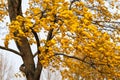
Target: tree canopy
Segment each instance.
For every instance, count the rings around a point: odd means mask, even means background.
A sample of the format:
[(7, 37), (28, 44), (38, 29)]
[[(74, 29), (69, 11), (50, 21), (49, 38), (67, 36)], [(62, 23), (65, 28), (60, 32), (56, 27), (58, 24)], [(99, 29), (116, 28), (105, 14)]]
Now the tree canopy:
[[(67, 79), (70, 80), (78, 80), (82, 78), (82, 79), (89, 80), (93, 80), (97, 79), (101, 80), (105, 79), (105, 78), (109, 80), (112, 79), (120, 79), (120, 44), (119, 46), (120, 38), (119, 36), (120, 32), (120, 21), (119, 23), (120, 16), (119, 12), (120, 8), (120, 4), (119, 0), (69, 0), (71, 1), (63, 0), (29, 0), (29, 7), (24, 14), (23, 12), (22, 14), (21, 5), (21, 1), (23, 0), (15, 0), (13, 3), (13, 0), (1, 0), (0, 5), (0, 18), (1, 22), (2, 20), (6, 15), (11, 17), (10, 18), (11, 22), (6, 26), (9, 28), (9, 32), (6, 36), (6, 37), (4, 41), (5, 47), (1, 46), (0, 47), (2, 49), (4, 49), (12, 52), (21, 56), (25, 65), (26, 70), (30, 70), (35, 66), (33, 65), (31, 68), (27, 67), (27, 60), (26, 62), (24, 58), (29, 56), (31, 62), (29, 63), (28, 64), (35, 64), (31, 60), (35, 57), (34, 56), (38, 55), (38, 60), (39, 66), (43, 67), (52, 66), (52, 70), (60, 69), (63, 80)], [(13, 50), (8, 47), (9, 43), (10, 40), (14, 40), (16, 43), (19, 50), (19, 52)], [(28, 47), (35, 43), (37, 47), (37, 52), (34, 54), (30, 54), (32, 50)], [(47, 37), (45, 38), (41, 38), (43, 37), (38, 34), (44, 35)], [(26, 53), (25, 51), (26, 45), (27, 46)], [(29, 75), (26, 73), (25, 71), (26, 75)]]

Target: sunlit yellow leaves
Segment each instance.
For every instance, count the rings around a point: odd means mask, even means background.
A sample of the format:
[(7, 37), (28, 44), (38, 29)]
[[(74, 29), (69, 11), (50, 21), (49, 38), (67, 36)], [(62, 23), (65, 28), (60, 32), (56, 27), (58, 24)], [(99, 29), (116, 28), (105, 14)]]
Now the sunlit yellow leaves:
[(27, 18), (24, 19), (25, 23), (24, 22), (25, 27), (27, 30), (31, 28), (29, 27), (33, 27), (33, 22), (32, 24), (31, 19)]
[[(21, 16), (17, 16), (16, 18), (16, 22), (15, 20), (16, 23), (17, 21), (20, 26), (25, 25), (26, 29), (28, 29), (33, 26), (33, 22), (32, 24), (30, 17), (27, 17), (25, 18)], [(13, 24), (15, 24), (14, 22)]]
[(90, 33), (84, 31), (83, 33), (82, 31), (83, 38), (91, 38), (91, 37)]
[(82, 49), (81, 45), (79, 45), (78, 44), (77, 49), (81, 51)]
[(37, 3), (41, 0), (33, 0)]
[(64, 10), (64, 12), (63, 10), (59, 16), (60, 17), (62, 17), (66, 19), (68, 18), (68, 19), (73, 17), (74, 16), (72, 11), (68, 10)]
[(110, 36), (106, 33), (103, 34), (103, 35), (106, 40), (109, 40), (110, 38)]
[(50, 21), (54, 21), (54, 17), (51, 15), (47, 17), (46, 20)]
[(39, 54), (40, 63), (45, 67), (47, 67), (49, 64), (54, 58), (54, 49), (55, 51), (54, 47), (56, 43), (57, 42), (53, 39), (46, 42), (45, 40), (40, 41), (46, 44), (44, 45), (46, 46), (43, 46), (39, 47), (39, 49), (41, 52), (40, 56)]
[(92, 2), (93, 4), (94, 0), (89, 0), (91, 4)]
[(104, 52), (105, 50), (105, 49), (101, 47), (102, 48), (97, 49), (101, 52)]
[(40, 32), (41, 28), (40, 25), (35, 25), (33, 29), (35, 32)]
[(20, 29), (21, 27), (20, 28), (21, 24), (17, 21), (12, 21), (12, 22), (9, 26), (9, 28), (12, 34), (13, 33), (15, 32), (15, 31)]
[(93, 32), (97, 30), (97, 27), (96, 26), (91, 24), (92, 25), (89, 25), (87, 26), (89, 30), (93, 31)]
[(88, 13), (84, 14), (84, 18), (86, 18), (86, 19), (91, 21), (92, 19), (92, 14), (90, 12), (86, 12)]
[(42, 0), (46, 3), (49, 3), (51, 1), (49, 0)]
[(83, 8), (83, 12), (86, 13), (88, 10), (88, 8), (84, 6)]
[(61, 44), (62, 44), (66, 43), (66, 45), (69, 41), (70, 40), (66, 38), (61, 40)]
[(18, 15), (16, 18), (17, 20), (22, 21), (25, 19), (23, 17)]
[(120, 56), (115, 56), (114, 55), (115, 59), (120, 60)]
[(22, 30), (18, 30), (18, 31), (20, 35), (24, 35), (24, 32)]
[(41, 12), (40, 8), (33, 8), (32, 10), (34, 15), (38, 15), (42, 13)]
[(102, 6), (104, 3), (104, 1), (102, 0), (97, 0)]
[(53, 54), (53, 49), (51, 47), (47, 46), (45, 47), (40, 47), (39, 49), (41, 52), (40, 56), (39, 54), (40, 63), (45, 67), (47, 67), (48, 66), (50, 61), (52, 60), (54, 53)]
[(85, 25), (89, 25), (90, 23), (90, 21), (84, 18), (82, 19), (84, 20), (82, 20)]
[(84, 6), (84, 3), (82, 2), (76, 2), (75, 5), (78, 6)]
[(47, 46), (51, 46), (55, 44), (57, 42), (53, 39), (47, 42)]

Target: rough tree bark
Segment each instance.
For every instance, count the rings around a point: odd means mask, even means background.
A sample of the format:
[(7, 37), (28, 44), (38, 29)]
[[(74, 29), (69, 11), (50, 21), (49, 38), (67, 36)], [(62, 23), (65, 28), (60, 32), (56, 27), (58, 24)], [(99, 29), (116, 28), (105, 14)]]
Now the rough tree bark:
[[(27, 80), (39, 80), (40, 78), (41, 73), (42, 69), (42, 65), (38, 62), (37, 67), (35, 67), (34, 58), (34, 57), (31, 50), (30, 46), (28, 42), (28, 39), (25, 37), (19, 37), (21, 41), (21, 45), (22, 44), (21, 46), (16, 40), (15, 42), (17, 46), (18, 50), (19, 49), (21, 57), (22, 57), (23, 63), (25, 67), (25, 69), (24, 73), (26, 74)], [(15, 20), (18, 15), (23, 16), (22, 14), (21, 5), (22, 0), (8, 0), (8, 9), (10, 20), (11, 21)]]

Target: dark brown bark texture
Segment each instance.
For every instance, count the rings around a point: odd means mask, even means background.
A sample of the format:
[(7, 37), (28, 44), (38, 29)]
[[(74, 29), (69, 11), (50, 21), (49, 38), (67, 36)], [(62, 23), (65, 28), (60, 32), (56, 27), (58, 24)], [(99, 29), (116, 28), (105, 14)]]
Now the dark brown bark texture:
[[(16, 40), (15, 43), (16, 43), (18, 50), (19, 48), (20, 53), (22, 56), (21, 55), (25, 69), (24, 73), (26, 74), (27, 80), (39, 80), (40, 78), (41, 73), (42, 69), (42, 65), (38, 62), (37, 67), (35, 67), (34, 58), (34, 57), (31, 50), (27, 37), (19, 37), (21, 41), (21, 45), (22, 44), (21, 46)], [(23, 16), (22, 13), (21, 6), (22, 0), (8, 0), (8, 9), (10, 20), (11, 21), (15, 20), (18, 15)]]

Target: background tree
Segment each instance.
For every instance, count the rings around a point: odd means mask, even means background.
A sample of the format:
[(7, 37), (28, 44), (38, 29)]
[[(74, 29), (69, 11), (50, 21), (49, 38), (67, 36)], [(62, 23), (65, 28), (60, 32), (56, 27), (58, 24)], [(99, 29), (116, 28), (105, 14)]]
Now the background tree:
[(8, 58), (0, 53), (0, 79), (3, 80), (11, 80), (14, 74), (13, 71), (14, 71), (11, 64), (7, 61), (10, 59), (6, 59)]
[[(39, 80), (41, 73), (43, 67), (52, 66), (52, 70), (61, 69), (62, 66), (61, 74), (63, 79), (76, 80), (75, 76), (77, 75), (77, 79), (84, 78), (82, 79), (89, 80), (99, 79), (103, 80), (104, 78), (109, 79), (119, 79), (120, 75), (120, 69), (119, 65), (120, 61), (120, 49), (119, 42), (120, 40), (119, 35), (120, 31), (118, 19), (120, 18), (119, 9), (119, 1), (115, 0), (72, 0), (68, 1), (64, 0), (29, 0), (29, 7), (25, 13), (22, 13), (21, 6), (21, 4), (22, 0), (6, 0), (8, 1), (1, 0), (0, 11), (1, 18), (0, 19), (2, 20), (6, 14), (9, 14), (10, 19), (11, 23), (8, 26), (9, 30), (9, 34), (7, 35), (6, 36), (4, 44), (5, 44), (5, 47), (1, 46), (0, 47), (2, 49), (10, 51), (22, 57), (23, 63), (22, 67), (24, 68), (23, 72), (24, 72), (27, 78), (27, 80)], [(13, 40), (12, 39), (15, 41), (16, 45), (19, 50), (19, 52), (16, 51), (8, 47), (9, 41), (9, 40)], [(36, 44), (37, 48), (37, 52), (32, 54), (31, 47), (30, 47), (32, 44)], [(38, 60), (37, 65), (35, 68), (34, 56), (38, 55)], [(44, 34), (47, 38), (42, 38), (43, 36)], [(39, 37), (38, 34), (42, 34)], [(7, 2), (7, 4), (4, 3)], [(113, 10), (111, 9), (114, 8)], [(115, 10), (114, 12), (112, 11)]]

